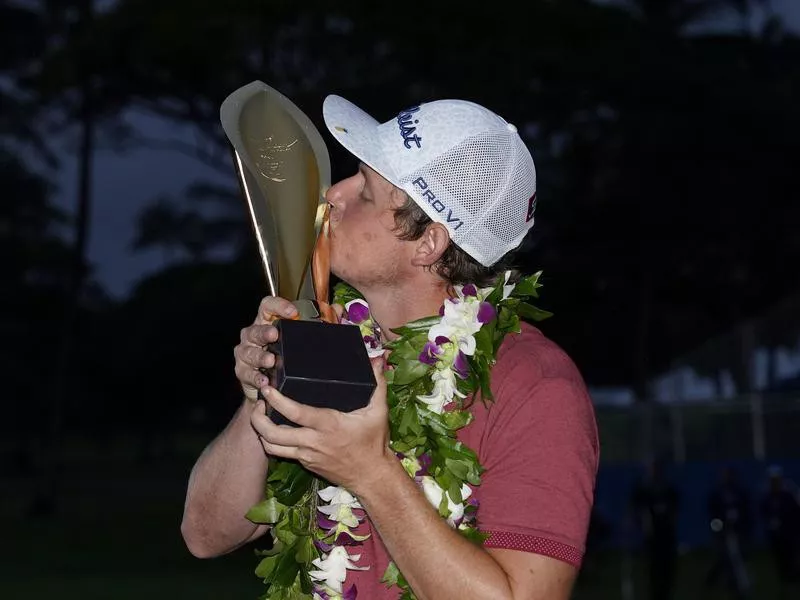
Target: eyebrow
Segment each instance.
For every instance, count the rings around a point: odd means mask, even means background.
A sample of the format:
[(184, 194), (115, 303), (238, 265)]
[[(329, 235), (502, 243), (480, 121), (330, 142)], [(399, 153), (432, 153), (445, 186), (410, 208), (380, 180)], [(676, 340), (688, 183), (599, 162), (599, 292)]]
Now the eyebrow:
[(369, 183), (368, 171), (371, 171), (378, 176), (378, 178), (387, 182), (392, 188), (390, 193), (394, 195), (399, 189), (388, 181), (383, 176), (368, 165), (360, 160), (358, 168), (359, 173), (364, 177), (366, 182)]

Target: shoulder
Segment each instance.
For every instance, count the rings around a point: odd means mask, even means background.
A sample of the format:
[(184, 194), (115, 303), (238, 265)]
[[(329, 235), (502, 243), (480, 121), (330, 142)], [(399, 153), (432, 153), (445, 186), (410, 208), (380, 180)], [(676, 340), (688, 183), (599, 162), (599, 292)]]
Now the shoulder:
[(561, 380), (575, 384), (578, 388), (585, 389), (585, 383), (578, 368), (570, 356), (556, 343), (547, 337), (536, 327), (523, 321), (520, 333), (507, 335), (499, 349), (496, 363), (493, 369), (493, 376), (503, 379), (510, 377), (520, 378), (530, 385), (542, 380)]
[(497, 361), (492, 371), (491, 380), (494, 401), (489, 411), (487, 424), (492, 433), (500, 432), (503, 440), (509, 440), (504, 433), (521, 427), (552, 448), (560, 448), (563, 441), (572, 444), (586, 444), (585, 451), (593, 456), (587, 463), (595, 464), (599, 448), (599, 438), (593, 405), (589, 391), (577, 366), (568, 354), (556, 343), (548, 338), (536, 327), (523, 322), (521, 333), (507, 336), (500, 349)]

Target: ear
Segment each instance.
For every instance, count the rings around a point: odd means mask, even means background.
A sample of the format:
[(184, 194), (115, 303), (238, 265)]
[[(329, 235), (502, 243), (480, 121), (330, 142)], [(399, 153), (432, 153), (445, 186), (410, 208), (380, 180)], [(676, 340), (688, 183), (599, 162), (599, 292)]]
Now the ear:
[(430, 223), (422, 237), (417, 240), (414, 254), (412, 258), (412, 265), (416, 266), (429, 267), (436, 263), (451, 243), (449, 234), (445, 226), (439, 223)]

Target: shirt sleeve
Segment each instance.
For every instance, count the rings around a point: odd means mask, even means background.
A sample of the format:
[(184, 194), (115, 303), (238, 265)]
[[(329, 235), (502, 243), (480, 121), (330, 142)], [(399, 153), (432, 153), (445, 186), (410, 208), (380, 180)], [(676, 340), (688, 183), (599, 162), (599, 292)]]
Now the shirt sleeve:
[(486, 469), (475, 494), (479, 502), (478, 527), (489, 535), (484, 547), (513, 549), (546, 555), (579, 567), (582, 561), (592, 509), (599, 453), (598, 435), (593, 407), (584, 383), (571, 361), (556, 349), (544, 347), (547, 356), (542, 357), (541, 344), (532, 352), (522, 344), (493, 375), (495, 402), (488, 412), (487, 424), (480, 446), (479, 458)]

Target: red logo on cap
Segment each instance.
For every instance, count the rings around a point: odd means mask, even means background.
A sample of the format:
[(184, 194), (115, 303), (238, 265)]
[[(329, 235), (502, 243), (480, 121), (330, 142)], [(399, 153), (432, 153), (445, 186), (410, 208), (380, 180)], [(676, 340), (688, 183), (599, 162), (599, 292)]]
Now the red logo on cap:
[(536, 204), (536, 192), (529, 198), (527, 213), (526, 218), (526, 222), (533, 220)]

